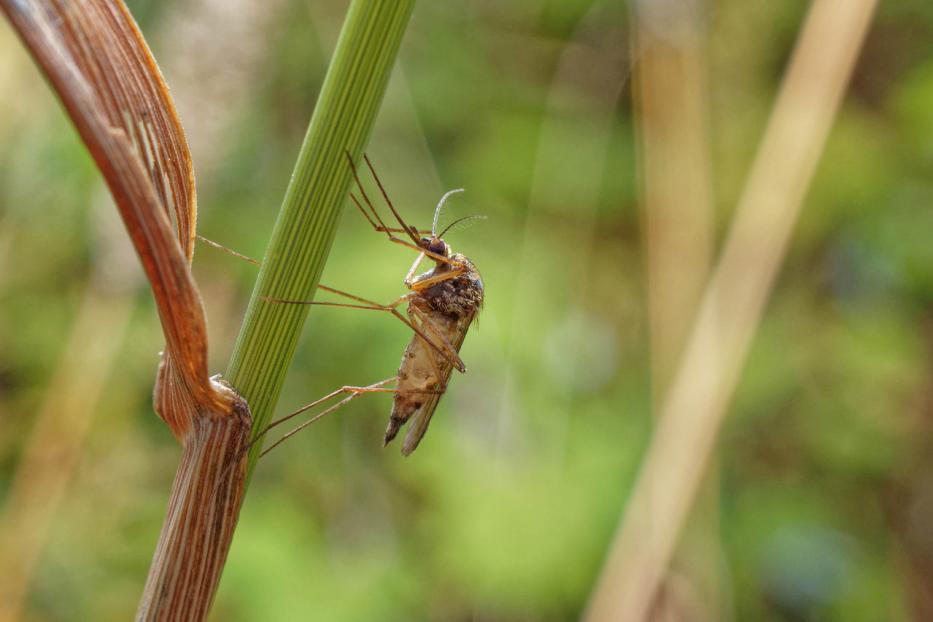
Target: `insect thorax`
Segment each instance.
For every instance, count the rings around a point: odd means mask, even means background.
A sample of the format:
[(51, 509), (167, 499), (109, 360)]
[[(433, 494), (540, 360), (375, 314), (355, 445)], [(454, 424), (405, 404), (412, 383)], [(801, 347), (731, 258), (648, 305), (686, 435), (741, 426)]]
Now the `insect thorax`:
[[(458, 253), (450, 257), (453, 261), (464, 266), (466, 270), (463, 274), (453, 279), (447, 280), (432, 286), (423, 291), (421, 295), (422, 300), (433, 310), (453, 318), (462, 318), (476, 313), (482, 305), (483, 299), (483, 285), (480, 275), (470, 260)], [(446, 263), (435, 268), (432, 272), (436, 274), (441, 273), (450, 269)]]

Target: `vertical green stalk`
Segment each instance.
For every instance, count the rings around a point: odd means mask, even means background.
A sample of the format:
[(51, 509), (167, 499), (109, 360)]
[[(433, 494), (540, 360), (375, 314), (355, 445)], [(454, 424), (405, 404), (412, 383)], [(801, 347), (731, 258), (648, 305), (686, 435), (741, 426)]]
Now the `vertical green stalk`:
[[(334, 238), (340, 209), (345, 204), (351, 180), (351, 173), (345, 153), (358, 160), (371, 133), (403, 35), (413, 8), (414, 0), (353, 0), (344, 25), (296, 164), (225, 377), (249, 403), (253, 418), (253, 432), (263, 429), (269, 422), (308, 312), (309, 306), (273, 304), (260, 300), (263, 296), (284, 299), (307, 299), (312, 298)], [(251, 475), (261, 450), (261, 442), (250, 450), (247, 472)]]

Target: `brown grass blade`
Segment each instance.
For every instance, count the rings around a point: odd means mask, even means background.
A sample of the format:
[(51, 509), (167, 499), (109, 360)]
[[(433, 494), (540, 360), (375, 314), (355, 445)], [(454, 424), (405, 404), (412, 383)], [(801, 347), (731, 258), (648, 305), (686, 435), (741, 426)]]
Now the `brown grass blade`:
[(180, 440), (190, 431), (192, 413), (200, 410), (218, 413), (232, 412), (234, 395), (208, 380), (206, 324), (200, 297), (189, 270), (194, 245), (196, 210), (194, 179), (188, 147), (168, 91), (154, 61), (131, 16), (120, 0), (0, 0), (1, 7), (55, 90), (106, 180), (151, 284), (167, 342), (166, 353), (159, 372), (155, 403), (157, 411)]
[(200, 620), (207, 616), (234, 531), (245, 486), (246, 456), (241, 450), (249, 435), (250, 415), (245, 401), (228, 384), (208, 378), (206, 322), (201, 300), (189, 269), (195, 241), (196, 203), (191, 158), (175, 109), (154, 61), (133, 20), (120, 0), (0, 0), (2, 9), (55, 90), (106, 181), (151, 284), (167, 344), (157, 376), (153, 407), (184, 446), (165, 520), (137, 614), (137, 620)]

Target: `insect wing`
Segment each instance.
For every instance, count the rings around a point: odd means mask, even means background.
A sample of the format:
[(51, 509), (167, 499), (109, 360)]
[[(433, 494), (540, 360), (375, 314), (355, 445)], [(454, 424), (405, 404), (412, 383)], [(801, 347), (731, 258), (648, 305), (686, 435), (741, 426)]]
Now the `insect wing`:
[[(414, 412), (402, 448), (402, 455), (409, 456), (417, 447), (425, 434), (442, 395), (441, 393), (430, 394), (420, 408)], [(459, 352), (474, 316), (472, 314), (461, 319), (448, 329), (446, 336), (451, 345)], [(442, 371), (441, 386), (447, 386), (452, 372), (452, 364), (435, 352), (430, 351), (430, 355), (434, 357), (438, 368)]]

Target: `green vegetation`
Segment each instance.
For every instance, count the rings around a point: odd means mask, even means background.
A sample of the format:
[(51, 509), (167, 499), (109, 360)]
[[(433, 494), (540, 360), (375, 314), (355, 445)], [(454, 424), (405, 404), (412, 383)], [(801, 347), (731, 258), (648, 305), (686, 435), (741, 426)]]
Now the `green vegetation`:
[[(399, 210), (417, 227), (429, 226), (434, 203), (446, 188), (467, 188), (450, 201), (450, 216), (484, 213), (489, 219), (450, 236), (453, 247), (474, 259), (486, 282), (487, 305), (462, 349), (469, 373), (456, 375), (419, 450), (408, 460), (380, 444), (391, 404), (388, 396), (364, 396), (258, 462), (215, 606), (214, 620), (575, 620), (590, 591), (648, 439), (651, 422), (642, 231), (637, 202), (634, 125), (627, 89), (617, 100), (599, 76), (628, 73), (619, 50), (629, 46), (625, 3), (590, 0), (417, 4), (367, 149)], [(924, 620), (911, 598), (929, 583), (931, 439), (933, 232), (933, 5), (926, 0), (893, 0), (882, 4), (806, 204), (719, 443), (723, 583), (735, 620)], [(123, 235), (93, 165), (8, 27), (0, 27), (0, 90), (17, 96), (0, 98), (0, 512), (84, 296), (92, 286), (136, 305), (60, 508), (48, 531), (26, 606), (32, 619), (124, 619), (134, 610), (165, 510), (166, 491), (177, 463), (178, 445), (151, 410), (151, 389), (162, 338), (146, 287), (125, 290), (138, 262), (111, 241)], [(273, 217), (299, 152), (309, 159), (300, 168), (341, 167), (339, 139), (321, 150), (301, 151), (309, 113), (321, 90), (347, 5), (279, 0), (242, 25), (229, 16), (193, 32), (178, 25), (204, 18), (183, 2), (129, 2), (159, 59), (191, 138), (198, 180), (201, 234), (256, 258), (289, 226)], [(808, 2), (724, 0), (710, 17), (711, 118), (720, 241)], [(278, 307), (297, 346), (286, 376), (244, 380), (246, 350), (238, 349), (230, 375), (265, 418), (280, 383), (277, 417), (346, 384), (368, 384), (393, 374), (410, 333), (396, 320), (368, 311), (315, 309), (298, 341), (303, 309)], [(293, 285), (270, 283), (261, 292), (305, 299), (316, 280), (382, 302), (397, 297), (413, 254), (375, 234), (354, 209), (337, 210), (345, 179), (328, 190), (321, 237), (297, 257), (274, 256), (269, 278), (291, 265), (301, 270)], [(212, 371), (225, 370), (257, 276), (256, 268), (202, 246), (194, 260), (209, 319)], [(368, 128), (339, 126), (361, 146)], [(554, 81), (562, 61), (575, 68)], [(305, 203), (294, 190), (285, 202)]]

